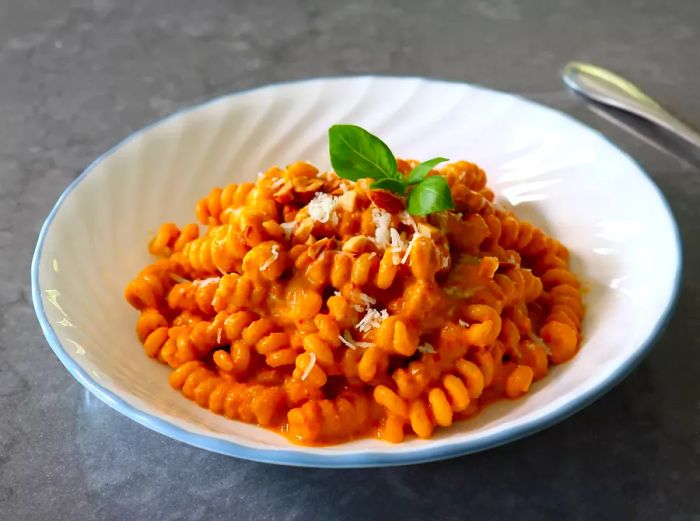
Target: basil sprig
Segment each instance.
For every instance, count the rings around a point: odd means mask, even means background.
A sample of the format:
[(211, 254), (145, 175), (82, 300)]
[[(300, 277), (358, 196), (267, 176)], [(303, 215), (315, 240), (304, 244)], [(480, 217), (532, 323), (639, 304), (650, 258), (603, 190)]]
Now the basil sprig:
[(438, 164), (448, 160), (447, 158), (437, 157), (419, 164), (405, 177), (398, 171), (396, 159), (390, 149), (381, 139), (358, 126), (352, 125), (335, 125), (329, 128), (329, 141), (331, 164), (339, 177), (355, 181), (366, 177), (374, 180), (370, 188), (387, 190), (402, 196), (408, 193), (407, 210), (412, 215), (424, 215), (448, 209), (455, 208), (447, 181), (441, 176), (425, 176)]

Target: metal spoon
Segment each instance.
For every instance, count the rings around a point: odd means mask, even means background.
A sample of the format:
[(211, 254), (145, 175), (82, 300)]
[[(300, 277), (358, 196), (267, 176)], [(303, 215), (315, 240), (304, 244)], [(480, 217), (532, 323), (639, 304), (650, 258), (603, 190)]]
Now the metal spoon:
[(598, 102), (621, 109), (648, 120), (672, 132), (700, 148), (700, 134), (692, 128), (667, 111), (632, 83), (617, 75), (605, 69), (593, 65), (580, 62), (568, 62), (562, 70), (562, 78), (569, 87), (583, 95)]

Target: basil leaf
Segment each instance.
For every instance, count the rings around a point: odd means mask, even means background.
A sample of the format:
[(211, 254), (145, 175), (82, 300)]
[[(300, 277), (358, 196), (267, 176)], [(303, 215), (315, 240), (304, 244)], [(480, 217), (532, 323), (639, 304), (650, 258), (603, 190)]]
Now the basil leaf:
[(432, 169), (438, 164), (449, 160), (446, 158), (441, 157), (438, 157), (425, 161), (416, 166), (409, 174), (407, 178), (408, 185), (416, 184), (423, 180), (430, 171)]
[(454, 206), (449, 186), (443, 176), (431, 176), (426, 178), (413, 188), (408, 198), (407, 211), (413, 215), (423, 215), (453, 208)]
[(369, 178), (377, 180), (387, 178), (402, 179), (402, 175), (398, 172), (396, 159), (386, 144), (378, 138), (360, 127), (353, 125), (333, 125), (328, 132), (331, 163), (336, 173), (339, 177), (355, 181), (364, 178)]
[(406, 188), (405, 184), (401, 180), (390, 178), (385, 178), (374, 182), (370, 186), (371, 189), (383, 189), (391, 191), (400, 195), (404, 195)]

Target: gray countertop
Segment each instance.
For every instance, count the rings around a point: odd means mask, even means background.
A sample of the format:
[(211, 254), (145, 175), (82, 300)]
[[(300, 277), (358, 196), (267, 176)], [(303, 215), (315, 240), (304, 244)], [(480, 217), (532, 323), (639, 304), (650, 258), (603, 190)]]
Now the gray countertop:
[[(0, 3), (0, 520), (243, 519), (621, 519), (700, 519), (700, 243), (700, 154), (647, 127), (628, 120), (639, 134), (635, 136), (593, 111), (563, 87), (556, 73), (564, 61), (578, 59), (606, 66), (637, 82), (669, 108), (700, 128), (700, 1), (577, 2), (570, 0), (520, 3), (513, 0), (380, 2), (171, 0), (10, 0)], [(520, 94), (565, 112), (598, 129), (642, 164), (670, 201), (684, 241), (685, 274), (675, 315), (651, 354), (624, 382), (585, 410), (539, 434), (487, 452), (437, 463), (398, 468), (342, 471), (286, 468), (247, 462), (210, 453), (170, 440), (120, 415), (86, 392), (59, 363), (41, 334), (30, 300), (29, 264), (39, 228), (57, 197), (93, 158), (132, 131), (176, 109), (222, 93), (290, 79), (366, 73), (427, 76), (472, 82)]]

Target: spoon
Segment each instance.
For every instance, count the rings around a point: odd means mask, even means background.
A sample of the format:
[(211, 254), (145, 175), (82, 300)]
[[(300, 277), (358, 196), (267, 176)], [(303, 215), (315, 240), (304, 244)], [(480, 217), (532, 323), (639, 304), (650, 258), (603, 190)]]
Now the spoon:
[(601, 103), (629, 112), (654, 123), (674, 133), (689, 142), (700, 147), (700, 134), (689, 126), (670, 113), (636, 86), (623, 78), (603, 68), (590, 64), (574, 61), (566, 64), (562, 70), (562, 79), (572, 89), (589, 98)]

